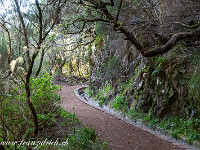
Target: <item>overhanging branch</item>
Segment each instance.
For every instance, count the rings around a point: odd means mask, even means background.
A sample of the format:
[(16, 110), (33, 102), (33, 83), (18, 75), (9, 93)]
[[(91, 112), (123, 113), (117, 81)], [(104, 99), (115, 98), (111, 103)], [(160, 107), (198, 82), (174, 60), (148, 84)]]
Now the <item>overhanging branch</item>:
[(102, 18), (88, 19), (79, 18), (75, 20), (72, 22), (73, 23), (67, 25), (67, 27), (70, 25), (74, 24), (76, 22), (83, 22), (83, 24), (80, 30), (75, 32), (68, 32), (65, 34), (76, 34), (80, 33), (84, 30), (86, 23), (91, 22), (100, 22), (113, 23), (109, 20), (101, 19)]
[[(106, 7), (107, 3), (106, 3), (101, 0), (99, 0), (99, 3), (101, 3), (101, 8), (97, 8), (101, 10), (110, 22), (113, 22), (114, 29), (115, 28), (125, 35), (127, 40), (129, 40), (137, 49), (144, 57), (151, 57), (166, 53), (167, 52), (173, 48), (176, 44), (179, 41), (183, 40), (187, 38), (198, 37), (200, 37), (200, 28), (199, 26), (196, 30), (189, 32), (182, 32), (176, 33), (172, 36), (169, 39), (166, 43), (155, 48), (151, 50), (149, 50), (144, 47), (143, 46), (129, 30), (123, 27), (121, 23), (117, 22), (116, 23), (117, 18), (115, 19), (111, 13), (110, 13)], [(91, 4), (95, 4), (94, 2)], [(119, 16), (119, 12), (118, 10), (118, 14)], [(99, 7), (99, 6), (100, 5), (96, 6)], [(87, 1), (89, 0), (85, 0)], [(122, 3), (122, 0), (121, 1)]]

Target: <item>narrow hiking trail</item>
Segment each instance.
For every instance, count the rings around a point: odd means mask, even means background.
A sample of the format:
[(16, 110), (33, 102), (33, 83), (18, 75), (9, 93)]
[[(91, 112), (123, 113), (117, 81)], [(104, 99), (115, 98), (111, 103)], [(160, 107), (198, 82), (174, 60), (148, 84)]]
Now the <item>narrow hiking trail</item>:
[(189, 150), (190, 148), (186, 146), (176, 142), (170, 140), (166, 140), (162, 136), (158, 135), (151, 134), (150, 132), (141, 129), (115, 117), (100, 110), (96, 109), (89, 105), (77, 99), (73, 92), (76, 88), (80, 87), (80, 85), (73, 86), (63, 85), (63, 86), (62, 90), (58, 92), (62, 97), (63, 102), (62, 105), (66, 110), (72, 113), (75, 113), (78, 118), (82, 121), (85, 126), (94, 128), (99, 138), (108, 143), (108, 145), (111, 149), (112, 150), (185, 150)]

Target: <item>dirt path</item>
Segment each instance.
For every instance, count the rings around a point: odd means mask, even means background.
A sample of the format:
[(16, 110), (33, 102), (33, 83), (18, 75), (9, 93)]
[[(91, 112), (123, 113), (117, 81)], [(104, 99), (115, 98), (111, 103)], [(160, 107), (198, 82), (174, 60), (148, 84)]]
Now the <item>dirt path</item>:
[(62, 91), (59, 92), (63, 99), (63, 104), (62, 104), (66, 110), (72, 113), (75, 113), (78, 117), (83, 123), (85, 126), (95, 128), (95, 130), (99, 137), (103, 140), (108, 143), (109, 147), (113, 150), (184, 150), (189, 149), (188, 147), (175, 142), (169, 140), (165, 140), (161, 137), (158, 135), (154, 135), (147, 131), (141, 129), (123, 121), (115, 117), (100, 110), (94, 108), (84, 103), (76, 98), (73, 93), (73, 90), (79, 87), (80, 86), (69, 86), (63, 85)]

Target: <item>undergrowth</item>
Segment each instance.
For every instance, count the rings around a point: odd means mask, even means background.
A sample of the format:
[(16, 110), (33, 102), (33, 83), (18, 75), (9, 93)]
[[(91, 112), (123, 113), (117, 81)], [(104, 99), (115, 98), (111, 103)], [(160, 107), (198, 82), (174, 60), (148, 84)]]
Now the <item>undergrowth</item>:
[[(54, 85), (53, 81), (53, 77), (46, 74), (39, 78), (32, 78), (30, 83), (31, 87), (31, 99), (35, 107), (37, 113), (37, 117), (39, 122), (39, 133), (37, 137), (33, 136), (34, 126), (32, 120), (32, 116), (29, 109), (28, 105), (26, 101), (26, 97), (24, 88), (25, 84), (21, 84), (9, 92), (0, 97), (1, 102), (0, 104), (1, 112), (1, 116), (3, 116), (3, 123), (1, 122), (0, 126), (0, 144), (4, 145), (8, 150), (19, 149), (21, 150), (26, 149), (64, 149), (106, 149), (106, 144), (97, 139), (94, 129), (91, 129), (84, 127), (74, 114), (65, 111), (60, 105), (61, 101), (61, 97), (57, 93), (61, 88), (62, 86)], [(41, 144), (40, 142), (54, 142), (53, 144), (49, 144), (45, 143)], [(8, 143), (6, 142), (19, 141), (16, 143)], [(4, 126), (4, 128), (1, 127)]]

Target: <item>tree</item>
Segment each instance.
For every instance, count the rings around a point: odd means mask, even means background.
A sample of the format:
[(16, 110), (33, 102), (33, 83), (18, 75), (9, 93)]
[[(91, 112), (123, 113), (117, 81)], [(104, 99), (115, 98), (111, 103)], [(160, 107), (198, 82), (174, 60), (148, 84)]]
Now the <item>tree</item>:
[[(178, 41), (184, 40), (188, 38), (192, 38), (199, 37), (200, 35), (200, 22), (197, 22), (197, 23), (190, 26), (179, 22), (177, 23), (179, 24), (187, 29), (189, 28), (193, 30), (185, 31), (183, 30), (179, 32), (175, 33), (169, 37), (167, 37), (163, 36), (158, 33), (153, 33), (156, 35), (160, 38), (165, 39), (164, 43), (153, 48), (154, 49), (147, 48), (137, 39), (135, 34), (129, 29), (126, 26), (124, 22), (120, 21), (119, 22), (120, 15), (122, 11), (129, 8), (133, 8), (137, 6), (137, 3), (141, 3), (141, 5), (146, 5), (143, 3), (147, 3), (151, 4), (153, 2), (151, 1), (142, 1), (144, 0), (139, 1), (135, 0), (131, 1), (117, 0), (118, 1), (109, 0), (111, 1), (95, 0), (79, 0), (81, 1), (77, 1), (77, 4), (86, 8), (92, 12), (96, 11), (99, 15), (99, 17), (95, 17), (91, 16), (91, 19), (81, 18), (75, 20), (83, 23), (81, 30), (79, 32), (83, 31), (83, 29), (87, 23), (96, 22), (102, 22), (108, 24), (109, 24), (113, 27), (114, 31), (119, 32), (125, 35), (126, 39), (127, 40), (131, 42), (144, 57), (151, 57), (166, 53), (170, 50), (175, 46)], [(155, 3), (150, 6), (154, 10), (156, 9), (154, 8), (160, 4)], [(128, 5), (128, 7), (123, 9), (123, 3), (127, 3), (124, 5)], [(137, 24), (136, 20), (134, 23)], [(139, 21), (140, 25), (141, 21)], [(178, 22), (173, 22), (176, 23)]]
[[(26, 52), (26, 56), (24, 56), (24, 68), (26, 72), (24, 79), (21, 76), (22, 82), (23, 80), (25, 84), (26, 96), (27, 101), (33, 117), (34, 127), (34, 135), (36, 136), (38, 133), (38, 123), (37, 114), (34, 106), (31, 100), (30, 78), (31, 78), (32, 73), (35, 60), (39, 53), (42, 46), (42, 45), (50, 32), (54, 27), (57, 24), (61, 10), (65, 5), (66, 1), (60, 1), (62, 0), (56, 1), (46, 2), (46, 1), (41, 3), (40, 4), (38, 0), (35, 0), (34, 4), (29, 5), (29, 10), (28, 10), (24, 12), (21, 11), (21, 7), (18, 0), (14, 0), (15, 7), (20, 21), (20, 25), (19, 23), (20, 28), (17, 28), (13, 22), (9, 22), (9, 18), (4, 16), (3, 20), (7, 19), (6, 24), (13, 26), (17, 30), (24, 36), (22, 46), (24, 43), (24, 49)], [(1, 27), (8, 33), (9, 39), (10, 39), (9, 31), (7, 29), (5, 25), (5, 24), (1, 23)], [(10, 44), (10, 50), (8, 58), (8, 59), (10, 65), (11, 57), (11, 41)], [(10, 72), (8, 76), (15, 73), (14, 69), (10, 69)], [(21, 29), (22, 26), (22, 31)]]

